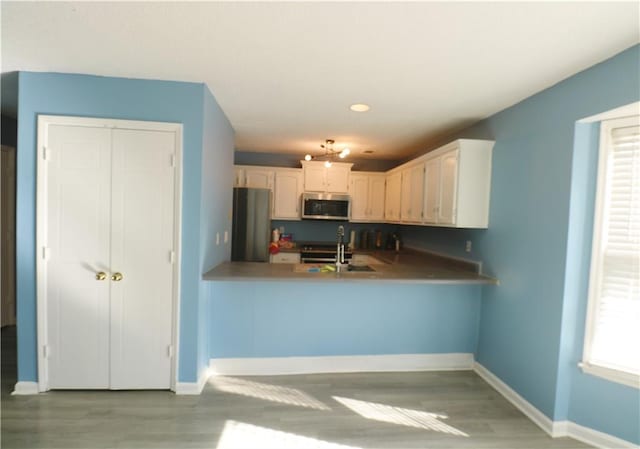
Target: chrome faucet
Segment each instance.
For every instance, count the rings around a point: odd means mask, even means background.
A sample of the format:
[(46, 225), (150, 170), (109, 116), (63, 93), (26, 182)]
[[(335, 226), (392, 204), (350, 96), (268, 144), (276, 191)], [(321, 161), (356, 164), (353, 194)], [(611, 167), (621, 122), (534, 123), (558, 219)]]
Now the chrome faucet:
[(337, 272), (340, 272), (342, 267), (345, 265), (345, 259), (344, 252), (345, 254), (344, 235), (344, 228), (341, 224), (337, 231), (337, 242), (336, 261), (335, 263)]

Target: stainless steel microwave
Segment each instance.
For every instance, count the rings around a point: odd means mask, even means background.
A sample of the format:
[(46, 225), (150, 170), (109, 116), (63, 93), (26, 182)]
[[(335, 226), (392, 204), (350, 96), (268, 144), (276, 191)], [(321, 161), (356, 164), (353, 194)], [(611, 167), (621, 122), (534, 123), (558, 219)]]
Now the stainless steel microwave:
[(302, 193), (302, 212), (301, 219), (308, 219), (333, 220), (349, 221), (351, 200), (349, 195), (326, 193)]

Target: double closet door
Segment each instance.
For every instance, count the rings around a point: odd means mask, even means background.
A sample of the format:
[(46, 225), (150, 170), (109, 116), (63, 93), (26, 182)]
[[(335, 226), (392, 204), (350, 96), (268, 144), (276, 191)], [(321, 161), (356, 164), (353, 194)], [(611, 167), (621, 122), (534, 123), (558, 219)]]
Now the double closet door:
[(160, 124), (155, 128), (148, 123), (105, 120), (46, 117), (39, 117), (39, 146), (42, 150), (38, 176), (38, 241), (42, 255), (38, 271), (38, 292), (39, 328), (45, 335), (39, 336), (44, 364), (39, 374), (46, 379), (45, 389), (170, 389), (173, 364), (172, 336), (175, 287), (177, 280), (175, 256), (178, 242), (175, 233), (177, 209), (176, 190), (176, 157), (181, 135), (179, 125)]

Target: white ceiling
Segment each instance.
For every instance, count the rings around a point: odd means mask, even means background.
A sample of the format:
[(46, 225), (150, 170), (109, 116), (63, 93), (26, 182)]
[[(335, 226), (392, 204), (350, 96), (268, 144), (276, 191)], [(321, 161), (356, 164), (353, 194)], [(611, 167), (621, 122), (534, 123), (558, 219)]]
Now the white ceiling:
[[(335, 138), (337, 147), (348, 145), (357, 156), (364, 150), (375, 150), (373, 157), (399, 159), (420, 150), (431, 140), (480, 120), (619, 52), (639, 42), (639, 2), (549, 2), (518, 3), (510, 2), (391, 2), (235, 3), (207, 2), (191, 3), (139, 2), (13, 3), (2, 1), (2, 72), (20, 70), (67, 72), (141, 78), (203, 82), (207, 84), (236, 129), (236, 148), (249, 151), (294, 152), (320, 151), (319, 144), (327, 138)], [(371, 112), (355, 114), (347, 108), (356, 101), (371, 104)]]

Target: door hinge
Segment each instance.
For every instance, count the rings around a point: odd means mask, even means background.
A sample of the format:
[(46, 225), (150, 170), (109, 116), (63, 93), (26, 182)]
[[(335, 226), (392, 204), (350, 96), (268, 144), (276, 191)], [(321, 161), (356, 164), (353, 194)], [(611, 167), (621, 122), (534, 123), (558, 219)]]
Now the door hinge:
[(50, 152), (45, 145), (44, 147), (43, 145), (42, 150), (42, 156), (43, 160), (47, 161), (48, 160), (50, 155)]
[(48, 359), (49, 357), (49, 350), (47, 345), (43, 345), (42, 351), (43, 357), (43, 358)]
[(175, 155), (171, 154), (173, 155), (170, 155), (170, 167), (175, 167)]
[(43, 260), (48, 260), (50, 257), (50, 248), (48, 247), (43, 247), (42, 250), (42, 256)]
[(174, 354), (173, 347), (173, 345), (168, 345), (167, 350), (167, 356), (170, 358), (172, 358)]
[(169, 251), (169, 261), (171, 264), (175, 263), (175, 251)]

